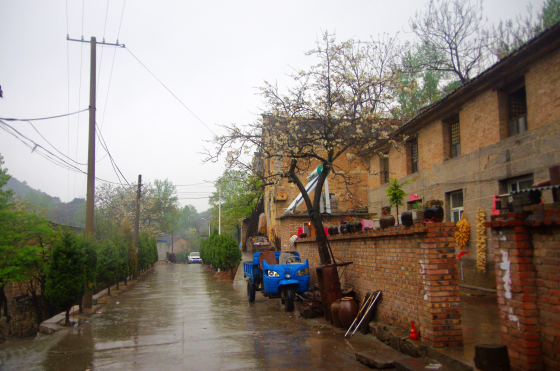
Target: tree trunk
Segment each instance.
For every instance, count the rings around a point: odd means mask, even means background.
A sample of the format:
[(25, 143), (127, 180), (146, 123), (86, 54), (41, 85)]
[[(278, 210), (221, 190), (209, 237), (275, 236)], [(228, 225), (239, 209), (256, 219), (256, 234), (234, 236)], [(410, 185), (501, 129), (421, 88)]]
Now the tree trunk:
[(116, 289), (119, 290), (119, 282), (117, 279), (116, 285)]
[(327, 244), (327, 237), (323, 227), (322, 218), (318, 213), (313, 213), (313, 216), (310, 218), (316, 233), (316, 239), (319, 256), (320, 260), (320, 264), (323, 265), (333, 263)]
[(8, 303), (7, 298), (5, 294), (4, 289), (5, 285), (2, 285), (0, 288), (0, 301), (3, 305), (4, 314), (7, 318), (8, 322), (9, 322), (11, 318), (8, 312)]
[(83, 314), (83, 296), (80, 296), (79, 300), (78, 298), (79, 312), (81, 314)]
[(111, 293), (111, 281), (108, 281), (108, 294), (110, 297)]
[(127, 285), (127, 281), (128, 275), (126, 278), (125, 276), (124, 283), (126, 287)]
[(66, 311), (66, 315), (65, 319), (66, 317), (65, 325), (68, 326), (70, 325), (70, 317), (69, 313), (72, 306), (68, 307), (67, 307)]
[(31, 293), (34, 305), (36, 311), (38, 324), (41, 324), (43, 320), (42, 317), (42, 310), (41, 312), (39, 305), (39, 301), (36, 292)]

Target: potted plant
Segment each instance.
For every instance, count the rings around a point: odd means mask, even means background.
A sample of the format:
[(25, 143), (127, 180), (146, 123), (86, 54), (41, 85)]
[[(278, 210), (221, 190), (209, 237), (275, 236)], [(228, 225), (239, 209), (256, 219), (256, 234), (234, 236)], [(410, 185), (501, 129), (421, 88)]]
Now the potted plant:
[(417, 222), (422, 222), (424, 219), (424, 214), (422, 205), (420, 201), (417, 201), (413, 203), (412, 207), (412, 211), (414, 218)]
[(389, 204), (392, 206), (396, 206), (396, 213), (398, 217), (398, 206), (404, 206), (403, 200), (407, 193), (401, 188), (406, 184), (410, 183), (410, 180), (404, 181), (406, 182), (401, 183), (396, 179), (389, 178), (390, 184), (386, 191), (388, 198)]

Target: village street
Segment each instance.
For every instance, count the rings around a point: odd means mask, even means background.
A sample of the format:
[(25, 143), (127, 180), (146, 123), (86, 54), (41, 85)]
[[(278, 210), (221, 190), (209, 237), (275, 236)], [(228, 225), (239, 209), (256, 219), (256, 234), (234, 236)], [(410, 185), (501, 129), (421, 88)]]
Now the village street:
[(299, 312), (286, 313), (279, 304), (279, 299), (269, 301), (258, 292), (255, 304), (247, 302), (245, 281), (239, 275), (234, 283), (216, 280), (210, 270), (200, 265), (158, 265), (137, 283), (133, 289), (118, 296), (113, 297), (84, 323), (70, 330), (64, 330), (53, 335), (39, 335), (36, 339), (14, 340), (0, 345), (0, 370), (165, 370), (228, 370), (249, 369), (316, 370), (369, 369), (354, 360), (354, 351), (374, 342), (373, 337), (360, 335), (348, 341), (343, 339), (344, 331), (335, 329), (320, 318), (308, 320), (299, 317)]

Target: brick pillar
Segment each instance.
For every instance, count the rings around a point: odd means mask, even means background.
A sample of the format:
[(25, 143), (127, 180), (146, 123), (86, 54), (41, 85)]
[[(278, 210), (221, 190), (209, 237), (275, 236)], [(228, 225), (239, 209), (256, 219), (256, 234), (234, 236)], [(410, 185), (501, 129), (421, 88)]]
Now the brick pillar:
[(462, 346), (463, 341), (461, 320), (457, 262), (455, 252), (456, 243), (454, 237), (455, 223), (426, 223), (426, 237), (420, 244), (419, 259), (420, 271), (419, 294), (419, 302), (420, 332), (422, 341), (434, 347), (447, 347)]
[(502, 343), (508, 346), (511, 367), (512, 371), (523, 370), (540, 370), (544, 369), (541, 347), (539, 319), (537, 281), (536, 269), (533, 263), (533, 248), (531, 232), (525, 223), (526, 213), (509, 213), (506, 220), (487, 222), (486, 226), (492, 228), (492, 245), (494, 254), (495, 272), (497, 283), (498, 303), (500, 311), (500, 323)]

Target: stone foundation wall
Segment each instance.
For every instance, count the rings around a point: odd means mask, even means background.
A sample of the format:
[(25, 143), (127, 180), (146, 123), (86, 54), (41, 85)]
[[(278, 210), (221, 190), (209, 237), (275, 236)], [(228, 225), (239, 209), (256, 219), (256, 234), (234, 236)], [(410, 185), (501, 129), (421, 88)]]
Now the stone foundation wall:
[(508, 346), (512, 371), (527, 370), (560, 370), (560, 203), (529, 206), (530, 212), (514, 213), (494, 217), (486, 226), (491, 229), (500, 314), (500, 323), (502, 343)]
[[(368, 292), (382, 290), (382, 295), (377, 304), (376, 318), (385, 322), (404, 329), (409, 329), (411, 320), (415, 321), (423, 342), (435, 347), (462, 346), (462, 331), (459, 298), (457, 262), (455, 256), (455, 243), (453, 235), (455, 228), (453, 223), (420, 223), (410, 227), (394, 227), (379, 231), (329, 237), (335, 259), (354, 262), (345, 269), (341, 280), (342, 287), (354, 287), (360, 299)], [(312, 285), (318, 283), (315, 268), (320, 265), (315, 238), (306, 238), (295, 243), (301, 257), (309, 260)]]
[[(34, 336), (39, 332), (39, 321), (37, 317), (37, 312), (34, 303), (33, 298), (29, 296), (12, 298), (9, 302), (9, 306), (8, 310), (11, 316), (11, 319), (9, 323), (9, 337), (22, 338)], [(43, 296), (38, 296), (39, 307), (42, 313), (42, 320), (48, 319), (47, 303)]]

